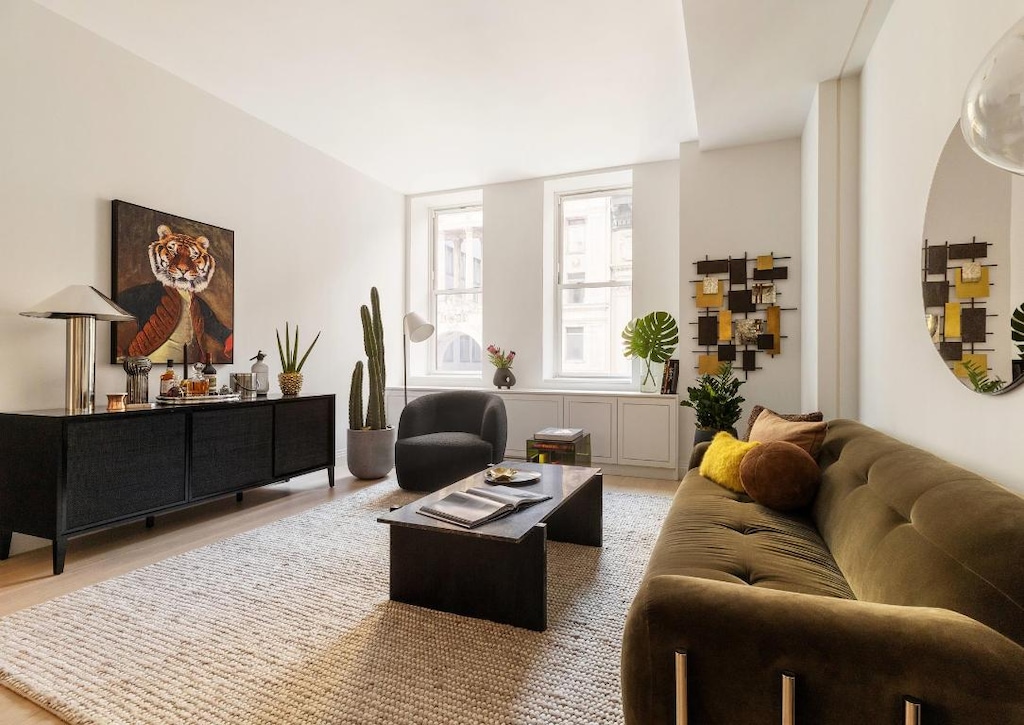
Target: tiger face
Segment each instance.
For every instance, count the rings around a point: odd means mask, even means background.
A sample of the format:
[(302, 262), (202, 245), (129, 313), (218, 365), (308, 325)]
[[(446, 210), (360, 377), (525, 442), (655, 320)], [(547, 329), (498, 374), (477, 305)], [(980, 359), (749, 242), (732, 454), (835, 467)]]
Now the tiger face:
[(216, 268), (215, 258), (209, 253), (209, 240), (205, 237), (194, 238), (183, 234), (174, 234), (168, 226), (161, 225), (157, 228), (158, 240), (150, 244), (148, 250), (152, 271), (156, 278), (166, 286), (194, 293), (201, 292), (209, 285)]

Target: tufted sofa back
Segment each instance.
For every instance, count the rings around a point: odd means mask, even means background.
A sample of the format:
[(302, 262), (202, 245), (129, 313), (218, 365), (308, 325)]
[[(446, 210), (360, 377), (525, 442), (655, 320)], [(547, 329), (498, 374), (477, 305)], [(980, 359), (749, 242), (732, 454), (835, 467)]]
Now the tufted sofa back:
[(960, 612), (983, 623), (1024, 646), (1024, 498), (977, 475), (851, 420), (832, 420), (819, 459), (824, 474), (811, 516), (857, 599), (889, 604), (938, 607)]

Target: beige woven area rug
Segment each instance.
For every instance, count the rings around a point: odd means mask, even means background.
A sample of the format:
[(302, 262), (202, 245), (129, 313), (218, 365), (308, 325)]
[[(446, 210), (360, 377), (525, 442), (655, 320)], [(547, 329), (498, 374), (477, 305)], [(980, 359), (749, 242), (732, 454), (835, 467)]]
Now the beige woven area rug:
[(374, 520), (379, 513), (416, 498), (384, 482), (306, 512), (84, 589), (0, 619), (0, 682), (72, 723), (226, 723), (284, 725), (295, 723), (414, 723), (418, 725), (475, 725), (483, 723), (538, 723), (592, 725), (622, 722), (619, 681), (619, 654), (624, 617), (671, 499), (666, 495), (605, 492), (603, 549), (551, 542), (548, 549), (549, 627), (544, 634), (388, 601), (388, 530)]

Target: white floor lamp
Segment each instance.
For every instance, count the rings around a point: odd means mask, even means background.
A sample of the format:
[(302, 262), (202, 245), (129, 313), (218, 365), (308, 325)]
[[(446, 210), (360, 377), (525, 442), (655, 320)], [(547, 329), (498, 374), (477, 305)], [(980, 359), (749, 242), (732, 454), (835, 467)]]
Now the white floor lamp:
[(129, 321), (136, 318), (93, 287), (86, 285), (71, 285), (36, 305), (30, 310), (19, 314), (28, 317), (66, 319), (66, 371), (65, 408), (68, 413), (92, 412), (94, 408), (95, 386), (95, 321)]
[(409, 312), (404, 316), (403, 323), (403, 376), (404, 404), (408, 404), (407, 384), (408, 350), (408, 341), (416, 343), (427, 340), (433, 334), (435, 329), (433, 325), (414, 312)]

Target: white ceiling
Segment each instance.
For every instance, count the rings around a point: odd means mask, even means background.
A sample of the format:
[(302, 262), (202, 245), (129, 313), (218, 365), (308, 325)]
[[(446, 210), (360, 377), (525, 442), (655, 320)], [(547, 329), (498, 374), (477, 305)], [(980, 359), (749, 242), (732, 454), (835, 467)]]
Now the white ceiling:
[(306, 143), (403, 192), (411, 194), (678, 157), (678, 143), (698, 139), (705, 148), (800, 135), (816, 82), (836, 76), (857, 37), (865, 55), (879, 23), (856, 35), (863, 14), (882, 18), (892, 0), (511, 0), (88, 0), (35, 0), (42, 5)]

